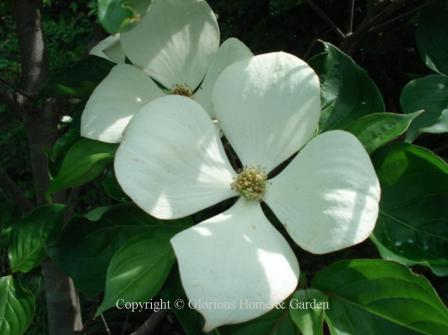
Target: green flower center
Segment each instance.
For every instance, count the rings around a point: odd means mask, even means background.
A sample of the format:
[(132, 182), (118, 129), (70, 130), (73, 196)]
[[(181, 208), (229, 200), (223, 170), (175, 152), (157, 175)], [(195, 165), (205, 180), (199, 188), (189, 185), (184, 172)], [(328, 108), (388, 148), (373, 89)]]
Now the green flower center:
[(267, 180), (267, 174), (259, 168), (251, 167), (246, 167), (236, 176), (231, 184), (231, 188), (242, 195), (245, 199), (252, 201), (260, 201), (265, 193)]
[(192, 97), (193, 96), (193, 92), (191, 88), (188, 85), (184, 84), (176, 84), (175, 86), (174, 84), (170, 91), (171, 93), (171, 94), (184, 96), (188, 97)]

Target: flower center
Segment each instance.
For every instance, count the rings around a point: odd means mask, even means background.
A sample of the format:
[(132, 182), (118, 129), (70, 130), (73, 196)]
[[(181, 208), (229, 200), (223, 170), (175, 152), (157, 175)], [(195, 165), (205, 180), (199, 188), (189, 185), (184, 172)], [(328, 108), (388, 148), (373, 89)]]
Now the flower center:
[(231, 188), (242, 195), (245, 199), (252, 201), (260, 201), (265, 193), (266, 187), (267, 174), (259, 168), (251, 167), (246, 167), (236, 176), (231, 184)]
[(193, 96), (193, 92), (191, 88), (188, 85), (184, 84), (174, 84), (170, 91), (171, 93), (171, 94), (184, 96), (188, 97), (192, 97)]

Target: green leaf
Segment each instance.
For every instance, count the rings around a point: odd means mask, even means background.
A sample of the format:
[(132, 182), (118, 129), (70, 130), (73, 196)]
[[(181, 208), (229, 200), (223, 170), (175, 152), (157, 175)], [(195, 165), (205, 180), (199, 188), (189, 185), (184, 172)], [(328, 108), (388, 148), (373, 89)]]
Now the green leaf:
[(302, 0), (270, 0), (269, 2), (269, 6), (271, 14), (276, 14), (282, 11), (284, 11), (292, 8), (302, 3), (304, 1)]
[(437, 72), (448, 75), (448, 42), (447, 38), (448, 34), (448, 3), (444, 0), (437, 1), (431, 6), (423, 10), (421, 14), (416, 34), (417, 44), (423, 60), (427, 66)]
[(60, 169), (64, 158), (67, 152), (75, 143), (81, 139), (79, 129), (72, 128), (67, 131), (67, 132), (58, 138), (49, 153), (50, 165), (49, 169), (51, 175), (56, 175)]
[(419, 264), (429, 266), (438, 275), (448, 274), (448, 261), (447, 257), (448, 239), (448, 164), (427, 149), (409, 144), (397, 143), (381, 148), (372, 158), (381, 184), (382, 192), (382, 197), (380, 205), (380, 216), (373, 234), (373, 239), (383, 257), (401, 262), (406, 265)]
[(114, 206), (100, 206), (102, 207), (97, 207), (93, 209), (86, 213), (83, 217), (91, 221), (95, 222), (100, 220), (107, 211), (113, 207)]
[(138, 301), (142, 302), (150, 300), (158, 293), (170, 272), (172, 267), (175, 262), (175, 256), (170, 243), (170, 239), (183, 228), (175, 227), (160, 227), (162, 228), (138, 236), (130, 240), (117, 251), (112, 258), (107, 271), (104, 299), (98, 309), (96, 314), (98, 315), (110, 308), (115, 306), (118, 299), (124, 299), (124, 301)]
[[(425, 110), (411, 125), (406, 135), (406, 141), (413, 141), (421, 132), (434, 133), (448, 132), (448, 124), (446, 112), (448, 109), (448, 77), (439, 75), (432, 75), (422, 78), (416, 79), (409, 82), (404, 88), (400, 97), (400, 102), (404, 113), (413, 113), (420, 110)], [(445, 109), (445, 116), (441, 115)]]
[(109, 169), (106, 173), (102, 181), (102, 186), (106, 194), (111, 198), (119, 202), (128, 202), (130, 201), (129, 197), (125, 194), (118, 182), (114, 173), (113, 169)]
[(138, 23), (146, 12), (151, 0), (98, 0), (98, 13), (99, 19), (105, 30), (111, 33), (115, 33), (128, 30)]
[(400, 335), (404, 334), (409, 335), (425, 334), (430, 335), (448, 335), (448, 311), (431, 285), (424, 277), (414, 274), (407, 268), (397, 263), (383, 260), (360, 259), (358, 260), (340, 261), (329, 266), (318, 272), (312, 280), (312, 287), (319, 289), (327, 295), (329, 300), (329, 309), (325, 311), (325, 317), (332, 335), (358, 334), (381, 335), (389, 334)]
[[(321, 291), (314, 289), (307, 289), (305, 290), (300, 290), (294, 293), (290, 302), (290, 316), (293, 321), (301, 332), (302, 335), (323, 335), (323, 318), (326, 305), (328, 305), (328, 298)], [(301, 306), (305, 304), (305, 309)], [(313, 306), (309, 306), (308, 304), (314, 304)]]
[(299, 335), (300, 333), (291, 318), (287, 306), (288, 308), (286, 301), (282, 307), (283, 308), (275, 308), (268, 313), (254, 320), (236, 325), (221, 327), (218, 332), (222, 335)]
[(309, 63), (314, 69), (320, 78), (321, 86), (322, 113), (319, 125), (319, 131), (321, 132), (333, 129), (343, 129), (348, 127), (353, 122), (360, 117), (372, 113), (381, 113), (385, 111), (383, 100), (378, 89), (365, 70), (355, 63), (349, 56), (345, 54), (330, 43), (324, 42), (325, 51), (310, 59)]
[(22, 272), (28, 272), (41, 263), (46, 257), (46, 246), (55, 241), (64, 223), (64, 219), (65, 205), (45, 205), (34, 210), (31, 214), (15, 224), (13, 228), (11, 239), (8, 252), (8, 256), (11, 268), (13, 272), (21, 271)]
[(422, 132), (435, 134), (446, 133), (448, 132), (448, 109), (443, 109), (440, 115), (440, 116), (434, 124), (428, 127), (421, 129)]
[(411, 123), (422, 112), (418, 112), (410, 114), (384, 113), (375, 113), (363, 116), (350, 125), (346, 130), (358, 137), (368, 153), (372, 153), (380, 147), (396, 138), (405, 132)]
[(73, 145), (67, 153), (62, 163), (60, 171), (58, 173), (51, 182), (48, 191), (50, 193), (54, 193), (66, 188), (81, 186), (82, 185), (93, 180), (103, 173), (104, 169), (112, 162), (117, 148), (117, 144), (111, 144), (87, 139), (83, 139)]
[(34, 314), (35, 306), (35, 298), (31, 292), (22, 288), (14, 279), (12, 276), (7, 276), (3, 277), (0, 277), (0, 334), (5, 335), (20, 335), (25, 333), (31, 322)]
[(44, 89), (40, 95), (40, 98), (44, 98), (50, 96), (64, 96), (81, 98), (85, 98), (89, 97), (98, 84), (105, 78), (115, 64), (99, 57), (90, 56), (74, 64), (51, 75), (49, 80)]
[(150, 216), (133, 205), (124, 204), (111, 207), (96, 223), (86, 219), (75, 219), (64, 229), (58, 243), (48, 250), (49, 255), (61, 268), (64, 272), (71, 276), (77, 288), (87, 295), (92, 296), (96, 295), (104, 290), (107, 268), (114, 253), (130, 239), (146, 232), (151, 232), (166, 226), (181, 227), (187, 228), (191, 223), (190, 219), (185, 219), (173, 221), (160, 221)]

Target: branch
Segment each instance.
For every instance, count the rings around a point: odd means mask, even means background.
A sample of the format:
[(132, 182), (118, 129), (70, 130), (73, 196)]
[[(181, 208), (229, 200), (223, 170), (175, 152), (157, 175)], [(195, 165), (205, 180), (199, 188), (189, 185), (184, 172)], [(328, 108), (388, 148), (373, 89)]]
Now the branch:
[[(21, 73), (19, 89), (27, 95), (17, 97), (18, 108), (22, 111), (30, 149), (30, 153), (36, 197), (36, 203), (40, 204), (45, 203), (44, 193), (46, 192), (49, 181), (47, 157), (44, 150), (52, 146), (57, 136), (57, 120), (58, 112), (57, 99), (47, 98), (44, 108), (36, 107), (33, 103), (48, 79), (48, 59), (44, 41), (42, 18), (42, 0), (13, 0), (12, 4), (19, 44), (21, 59)], [(42, 266), (45, 288), (49, 335), (71, 335), (75, 331), (82, 329), (82, 323), (80, 306), (78, 294), (71, 279), (64, 274), (53, 262), (47, 260)]]
[(41, 9), (43, 3), (39, 0), (21, 0), (19, 1), (13, 1), (13, 9), (18, 37), (21, 60), (21, 72), (20, 89), (28, 95), (32, 96), (37, 95), (47, 79), (48, 75), (48, 59), (44, 41)]
[(130, 335), (150, 335), (154, 333), (158, 326), (163, 320), (168, 312), (168, 310), (160, 310), (160, 311), (152, 313), (150, 317), (135, 331)]
[(0, 186), (5, 192), (5, 193), (9, 194), (16, 204), (17, 204), (23, 209), (25, 213), (31, 212), (33, 210), (34, 206), (26, 197), (13, 179), (5, 172), (0, 172)]
[(112, 335), (109, 327), (105, 318), (103, 314), (101, 314), (100, 317), (102, 321), (106, 331), (108, 335)]
[(320, 7), (315, 4), (313, 0), (305, 0), (312, 9), (329, 25), (343, 40), (346, 36), (345, 35), (339, 27), (324, 13)]
[(373, 14), (369, 12), (369, 18), (366, 17), (363, 21), (358, 27), (356, 31), (351, 34), (347, 34), (345, 38), (340, 45), (340, 48), (345, 52), (350, 55), (353, 51), (362, 38), (368, 34), (380, 31), (386, 26), (414, 13), (419, 10), (433, 2), (433, 0), (429, 0), (422, 4), (406, 12), (388, 20), (386, 20), (389, 16), (397, 10), (401, 5), (405, 3), (405, 0), (396, 0), (384, 9), (379, 13), (375, 15), (371, 16)]
[(401, 14), (378, 25), (369, 29), (367, 33), (374, 33), (382, 30), (386, 27), (393, 23), (411, 15), (415, 13), (425, 7), (429, 6), (434, 1), (430, 0), (432, 1), (427, 1), (427, 2), (420, 5)]

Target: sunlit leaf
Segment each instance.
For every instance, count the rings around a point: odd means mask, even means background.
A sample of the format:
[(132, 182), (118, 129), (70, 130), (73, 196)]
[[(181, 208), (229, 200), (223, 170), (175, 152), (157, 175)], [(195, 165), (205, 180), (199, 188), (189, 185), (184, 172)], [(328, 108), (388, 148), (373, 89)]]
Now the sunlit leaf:
[(19, 285), (12, 276), (7, 276), (3, 277), (0, 277), (0, 334), (5, 335), (23, 335), (31, 322), (34, 314), (35, 306), (35, 297), (30, 291), (26, 290)]
[(407, 268), (397, 263), (383, 260), (360, 259), (358, 260), (340, 261), (329, 266), (318, 272), (312, 280), (312, 287), (319, 289), (328, 296), (329, 309), (325, 311), (325, 317), (332, 335), (359, 334), (382, 335), (388, 334), (401, 335), (444, 335), (448, 333), (448, 311), (432, 286), (424, 277), (414, 274)]
[(436, 273), (442, 275), (448, 275), (448, 260), (447, 256), (448, 240), (448, 164), (427, 149), (409, 144), (398, 143), (382, 147), (372, 158), (382, 187), (382, 197), (380, 205), (380, 216), (373, 234), (373, 240), (377, 245), (383, 257), (397, 261), (407, 265), (418, 264), (429, 266)]
[(380, 113), (385, 112), (383, 100), (378, 89), (365, 70), (355, 63), (352, 59), (330, 43), (324, 42), (325, 51), (309, 60), (309, 63), (314, 69), (318, 75), (321, 83), (322, 113), (319, 125), (319, 129), (321, 132), (332, 129), (344, 129), (360, 117), (372, 113)]
[(54, 242), (63, 226), (65, 205), (46, 205), (36, 209), (25, 218), (15, 223), (13, 227), (8, 253), (9, 260), (12, 271), (28, 272), (41, 263), (46, 258), (46, 246)]

